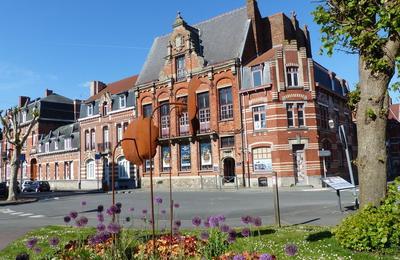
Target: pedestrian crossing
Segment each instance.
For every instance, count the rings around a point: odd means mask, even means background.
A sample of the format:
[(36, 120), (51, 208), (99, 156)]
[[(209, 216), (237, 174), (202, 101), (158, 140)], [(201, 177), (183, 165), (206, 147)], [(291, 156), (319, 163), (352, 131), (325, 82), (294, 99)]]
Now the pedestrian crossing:
[(8, 208), (3, 208), (5, 209), (0, 209), (0, 213), (6, 214), (18, 217), (24, 217), (36, 219), (42, 218), (46, 217), (44, 215), (34, 214), (35, 213), (21, 212), (12, 210)]

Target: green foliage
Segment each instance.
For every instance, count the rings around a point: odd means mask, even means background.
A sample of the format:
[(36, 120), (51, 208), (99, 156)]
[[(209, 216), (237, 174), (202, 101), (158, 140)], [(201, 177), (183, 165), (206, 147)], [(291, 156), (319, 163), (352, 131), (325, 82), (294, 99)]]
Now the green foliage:
[(371, 251), (390, 252), (394, 250), (398, 250), (400, 243), (400, 191), (398, 190), (400, 186), (400, 179), (397, 179), (393, 184), (389, 185), (388, 194), (386, 198), (379, 207), (376, 207), (369, 205), (365, 207), (358, 212), (346, 218), (334, 231), (335, 236), (341, 246), (358, 251)]
[(373, 120), (375, 120), (377, 116), (373, 109), (372, 108), (368, 108), (366, 111), (368, 118), (369, 118)]
[(215, 228), (211, 228), (209, 234), (209, 238), (202, 251), (203, 255), (206, 259), (213, 259), (213, 258), (221, 255), (227, 250), (228, 246), (228, 244), (226, 240), (227, 237), (225, 233), (223, 233), (217, 229)]
[(347, 94), (348, 100), (347, 105), (348, 103), (348, 105), (352, 111), (356, 112), (358, 103), (359, 103), (360, 99), (360, 95), (361, 93), (359, 85), (357, 83), (355, 90), (352, 91)]

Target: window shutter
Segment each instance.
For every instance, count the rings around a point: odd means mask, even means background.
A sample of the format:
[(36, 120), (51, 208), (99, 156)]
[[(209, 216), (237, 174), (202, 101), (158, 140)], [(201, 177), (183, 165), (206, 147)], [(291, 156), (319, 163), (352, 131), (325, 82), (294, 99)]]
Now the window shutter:
[(251, 68), (249, 67), (243, 67), (242, 74), (242, 88), (244, 89), (251, 88), (252, 86), (252, 79)]
[(263, 75), (263, 84), (270, 84), (271, 82), (270, 68), (270, 64), (269, 62), (265, 62), (264, 64)]

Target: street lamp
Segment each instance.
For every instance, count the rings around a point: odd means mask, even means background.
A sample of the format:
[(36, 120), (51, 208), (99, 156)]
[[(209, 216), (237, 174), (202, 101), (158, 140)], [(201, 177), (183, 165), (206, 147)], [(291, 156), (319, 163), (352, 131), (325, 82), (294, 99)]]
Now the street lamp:
[[(349, 150), (348, 146), (348, 142), (344, 125), (339, 125), (338, 129), (339, 133), (339, 137), (341, 142), (345, 149), (347, 164), (348, 166), (351, 183), (354, 187), (353, 191), (353, 195), (355, 199), (355, 206), (358, 207), (358, 198), (357, 196), (355, 184), (353, 172), (351, 162)], [(329, 120), (328, 122), (330, 129), (334, 129), (335, 128), (335, 124), (334, 120)]]

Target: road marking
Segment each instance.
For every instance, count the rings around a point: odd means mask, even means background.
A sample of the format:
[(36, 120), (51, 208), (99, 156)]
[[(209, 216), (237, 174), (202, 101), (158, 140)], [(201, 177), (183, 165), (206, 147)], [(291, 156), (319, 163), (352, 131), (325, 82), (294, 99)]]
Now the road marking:
[(42, 218), (46, 216), (43, 215), (32, 215), (34, 216), (29, 216), (29, 218)]
[(11, 210), (7, 208), (5, 209), (3, 209), (2, 212), (3, 213), (7, 214), (15, 212), (16, 211)]
[(24, 214), (24, 212), (13, 212), (15, 213), (10, 213), (10, 215), (17, 215)]
[(34, 214), (31, 213), (26, 213), (19, 215), (20, 216), (30, 216)]

